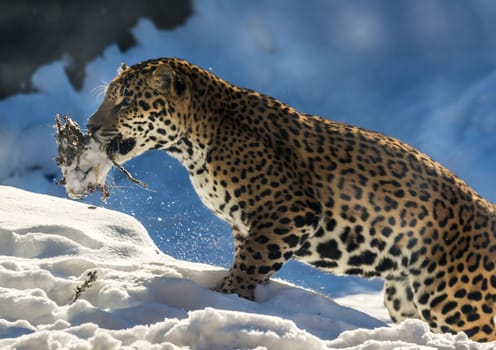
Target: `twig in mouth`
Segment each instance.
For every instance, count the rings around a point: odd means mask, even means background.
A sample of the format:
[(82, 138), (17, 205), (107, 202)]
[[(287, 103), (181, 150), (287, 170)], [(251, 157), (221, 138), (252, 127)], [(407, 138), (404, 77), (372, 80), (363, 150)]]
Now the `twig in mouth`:
[(140, 186), (145, 189), (148, 189), (148, 185), (144, 182), (140, 180), (133, 177), (123, 166), (119, 164), (112, 158), (111, 159), (113, 164), (132, 182)]

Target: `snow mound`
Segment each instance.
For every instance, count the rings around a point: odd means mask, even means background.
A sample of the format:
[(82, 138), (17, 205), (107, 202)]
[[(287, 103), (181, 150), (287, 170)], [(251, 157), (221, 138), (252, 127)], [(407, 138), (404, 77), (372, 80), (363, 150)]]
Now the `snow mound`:
[[(443, 350), (460, 348), (483, 349), (482, 345), (470, 342), (465, 336), (432, 335), (420, 321), (410, 321), (399, 326), (385, 327), (384, 323), (359, 311), (340, 306), (326, 297), (277, 281), (257, 288), (257, 304), (232, 295), (223, 295), (210, 290), (227, 271), (212, 266), (176, 260), (158, 251), (142, 225), (132, 217), (117, 212), (63, 199), (28, 192), (0, 185), (0, 348), (45, 349), (174, 349), (181, 348), (204, 349), (320, 349), (329, 348), (362, 349), (430, 349), (440, 345)], [(88, 274), (95, 272), (97, 280), (82, 288)], [(81, 291), (74, 302), (75, 291), (78, 286)]]
[(457, 350), (494, 349), (496, 344), (483, 344), (471, 342), (463, 332), (456, 335), (444, 334), (436, 334), (429, 332), (427, 324), (417, 320), (409, 319), (394, 327), (385, 327), (372, 330), (361, 329), (342, 333), (338, 339), (329, 342), (328, 345), (334, 349), (359, 350), (388, 350), (392, 349), (413, 350)]

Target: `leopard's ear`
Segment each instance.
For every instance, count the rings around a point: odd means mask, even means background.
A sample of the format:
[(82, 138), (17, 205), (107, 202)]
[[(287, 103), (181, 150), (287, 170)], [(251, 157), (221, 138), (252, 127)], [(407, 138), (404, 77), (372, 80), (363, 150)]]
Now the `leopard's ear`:
[(163, 91), (161, 92), (167, 93), (170, 91), (174, 77), (174, 73), (170, 66), (164, 64), (157, 67), (153, 72), (151, 81), (155, 88)]
[(121, 63), (119, 68), (118, 70), (118, 74), (122, 73), (123, 72), (128, 69), (129, 69), (129, 65), (128, 67), (125, 63)]
[(185, 85), (183, 81), (179, 75), (175, 73), (171, 67), (167, 64), (163, 64), (156, 68), (152, 75), (152, 83), (155, 87), (159, 89), (164, 93), (169, 93), (173, 92), (175, 95), (181, 96), (185, 89)]

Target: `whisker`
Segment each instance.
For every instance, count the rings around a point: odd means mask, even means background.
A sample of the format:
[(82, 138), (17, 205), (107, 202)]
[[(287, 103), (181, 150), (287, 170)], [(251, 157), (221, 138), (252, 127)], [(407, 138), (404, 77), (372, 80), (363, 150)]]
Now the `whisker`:
[(95, 98), (101, 99), (103, 98), (106, 92), (108, 85), (108, 83), (104, 81), (101, 81), (102, 85), (97, 86), (91, 90), (91, 93), (95, 95), (97, 97)]

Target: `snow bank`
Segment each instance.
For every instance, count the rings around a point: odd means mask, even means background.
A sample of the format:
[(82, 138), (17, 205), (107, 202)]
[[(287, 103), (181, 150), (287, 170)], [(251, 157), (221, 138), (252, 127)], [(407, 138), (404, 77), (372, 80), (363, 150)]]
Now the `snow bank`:
[(392, 349), (413, 350), (457, 350), (494, 349), (495, 344), (481, 344), (470, 342), (465, 334), (461, 333), (457, 335), (438, 334), (434, 334), (428, 331), (427, 325), (415, 320), (407, 320), (402, 323), (394, 327), (382, 328), (371, 330), (360, 330), (344, 332), (339, 338), (328, 343), (331, 348), (336, 349), (359, 350), (388, 350)]
[[(458, 170), (469, 184), (476, 184), (483, 195), (494, 201), (496, 197), (496, 186), (494, 186), (496, 161), (496, 111), (496, 71), (478, 81), (469, 85), (460, 97), (449, 104), (440, 107), (432, 111), (430, 115), (421, 124), (418, 140), (421, 148), (430, 150), (430, 154), (433, 158), (443, 160), (443, 164), (449, 168)], [(443, 125), (447, 127), (437, 127)]]
[[(327, 298), (285, 283), (274, 281), (257, 289), (257, 304), (232, 295), (223, 295), (210, 290), (226, 271), (207, 265), (176, 260), (159, 251), (142, 225), (130, 216), (72, 201), (28, 192), (0, 185), (0, 306), (0, 348), (45, 349), (172, 349), (181, 348), (204, 349), (319, 349), (330, 348), (357, 349), (430, 349), (440, 345), (442, 349), (483, 349), (482, 345), (471, 343), (465, 336), (433, 335), (419, 321), (410, 321), (398, 326), (384, 328), (384, 323), (365, 314), (339, 305)], [(97, 273), (97, 279), (73, 302), (75, 288), (82, 285), (89, 272)]]

